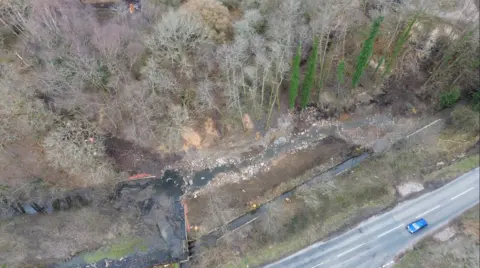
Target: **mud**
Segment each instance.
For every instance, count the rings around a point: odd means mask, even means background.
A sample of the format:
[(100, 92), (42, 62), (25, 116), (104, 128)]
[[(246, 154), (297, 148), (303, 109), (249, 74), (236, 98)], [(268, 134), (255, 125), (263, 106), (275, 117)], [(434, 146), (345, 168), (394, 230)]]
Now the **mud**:
[[(269, 193), (273, 196), (280, 194), (287, 190), (278, 188), (281, 184), (294, 179), (301, 175), (306, 171), (316, 166), (330, 162), (334, 159), (345, 159), (347, 155), (351, 152), (350, 147), (345, 141), (333, 137), (329, 137), (322, 140), (313, 148), (295, 153), (282, 158), (266, 171), (258, 174), (251, 179), (226, 184), (219, 187), (215, 187), (214, 191), (218, 191), (229, 196), (228, 207), (235, 208), (246, 209), (249, 203), (260, 201), (265, 195)], [(203, 221), (203, 217), (209, 201), (209, 192), (205, 193), (196, 197), (191, 197), (186, 200), (189, 207), (189, 221), (193, 224), (198, 224)]]
[(125, 171), (132, 175), (142, 173), (148, 173), (158, 177), (162, 177), (164, 169), (166, 166), (175, 162), (181, 160), (182, 156), (178, 154), (173, 154), (164, 157), (161, 155), (127, 141), (114, 137), (107, 137), (105, 143), (107, 155), (114, 159), (116, 166), (119, 170)]

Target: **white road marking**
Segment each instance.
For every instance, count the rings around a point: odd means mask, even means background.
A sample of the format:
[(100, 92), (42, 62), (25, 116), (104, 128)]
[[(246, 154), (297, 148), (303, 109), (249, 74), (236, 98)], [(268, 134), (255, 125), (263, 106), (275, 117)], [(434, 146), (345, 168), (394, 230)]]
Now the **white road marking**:
[(315, 268), (325, 263), (323, 262), (321, 263), (316, 265), (310, 268)]
[(384, 268), (389, 266), (395, 263), (393, 262), (395, 261), (391, 261), (381, 266), (381, 268)]
[(310, 268), (314, 268), (319, 267), (319, 266), (324, 264), (330, 261), (331, 260), (327, 260), (327, 261), (322, 262)]
[(377, 238), (379, 238), (399, 228), (404, 226), (406, 225), (402, 224), (398, 226), (377, 236)]
[(258, 217), (256, 217), (251, 220), (243, 224), (244, 225), (246, 225), (258, 219)]
[(363, 243), (353, 248), (342, 253), (336, 256), (339, 257), (340, 257), (360, 247), (366, 244), (367, 243)]
[(461, 193), (450, 199), (451, 200), (453, 200), (468, 192), (473, 189), (475, 188), (473, 187), (472, 187), (467, 190)]
[(439, 119), (435, 120), (435, 121), (431, 123), (426, 126), (425, 126), (420, 129), (419, 129), (416, 131), (408, 135), (407, 134), (407, 138), (408, 138), (418, 133), (431, 126), (442, 120), (443, 119)]
[(428, 213), (433, 211), (434, 210), (439, 209), (437, 208), (441, 207), (441, 205), (437, 205), (437, 206), (421, 214), (416, 217), (417, 218), (419, 218)]

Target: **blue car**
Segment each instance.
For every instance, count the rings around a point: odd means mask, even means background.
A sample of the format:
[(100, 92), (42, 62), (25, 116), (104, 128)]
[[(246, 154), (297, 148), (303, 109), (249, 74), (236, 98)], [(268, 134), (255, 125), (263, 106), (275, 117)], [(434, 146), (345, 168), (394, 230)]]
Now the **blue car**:
[(422, 229), (429, 225), (428, 224), (425, 219), (422, 218), (416, 221), (411, 223), (406, 227), (409, 232), (413, 234)]

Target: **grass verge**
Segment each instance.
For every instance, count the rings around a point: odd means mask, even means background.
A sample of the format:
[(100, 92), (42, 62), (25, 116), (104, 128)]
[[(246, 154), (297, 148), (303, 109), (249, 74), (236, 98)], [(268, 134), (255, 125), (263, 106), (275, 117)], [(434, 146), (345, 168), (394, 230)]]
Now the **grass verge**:
[(439, 133), (426, 133), (414, 141), (408, 141), (394, 147), (388, 152), (381, 156), (370, 159), (360, 165), (330, 181), (307, 187), (300, 187), (290, 199), (276, 201), (269, 207), (267, 212), (247, 228), (234, 232), (218, 243), (216, 247), (202, 250), (195, 267), (255, 267), (275, 260), (299, 250), (315, 242), (329, 237), (368, 217), (376, 214), (394, 205), (399, 200), (395, 187), (405, 182), (414, 181), (424, 183), (435, 181), (446, 182), (477, 166), (479, 158), (478, 154), (465, 156), (464, 152), (478, 141), (478, 136), (466, 135), (448, 128)]
[(94, 263), (104, 259), (119, 259), (133, 253), (137, 251), (144, 252), (148, 252), (148, 247), (144, 243), (142, 239), (136, 238), (120, 238), (119, 241), (109, 246), (101, 248), (93, 252), (87, 253), (83, 255), (83, 258), (86, 263)]

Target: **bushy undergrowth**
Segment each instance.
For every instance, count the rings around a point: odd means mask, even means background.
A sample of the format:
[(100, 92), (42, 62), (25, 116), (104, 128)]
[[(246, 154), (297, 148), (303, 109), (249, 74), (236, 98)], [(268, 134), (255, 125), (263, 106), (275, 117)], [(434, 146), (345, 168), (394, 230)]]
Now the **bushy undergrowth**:
[(451, 119), (452, 123), (456, 130), (465, 132), (473, 134), (477, 134), (480, 130), (480, 116), (478, 111), (473, 110), (467, 106), (461, 105), (453, 110), (451, 114)]

